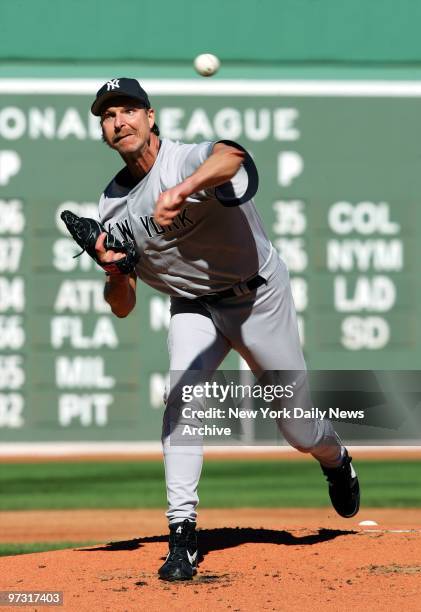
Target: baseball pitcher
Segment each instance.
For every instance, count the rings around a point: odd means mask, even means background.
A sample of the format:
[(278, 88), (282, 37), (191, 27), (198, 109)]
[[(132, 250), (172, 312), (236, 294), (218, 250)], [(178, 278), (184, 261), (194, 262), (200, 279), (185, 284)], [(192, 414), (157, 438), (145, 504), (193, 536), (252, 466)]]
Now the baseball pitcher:
[[(272, 371), (290, 371), (305, 372), (306, 368), (300, 344), (295, 311), (286, 267), (268, 238), (253, 200), (258, 184), (257, 170), (249, 154), (236, 143), (227, 141), (186, 144), (161, 138), (149, 97), (136, 79), (115, 77), (100, 88), (91, 109), (93, 114), (100, 117), (104, 142), (121, 156), (125, 165), (104, 189), (99, 202), (100, 225), (87, 227), (91, 220), (66, 217), (73, 236), (106, 271), (105, 298), (116, 316), (125, 317), (135, 308), (137, 278), (171, 297), (171, 318), (168, 340), (171, 376), (171, 384), (167, 394), (162, 436), (168, 504), (169, 550), (167, 558), (158, 575), (165, 580), (190, 580), (196, 571), (197, 555), (196, 521), (197, 493), (202, 464), (202, 444), (176, 444), (182, 420), (179, 387), (185, 373), (215, 371), (231, 349), (237, 351), (257, 375)], [(332, 505), (341, 516), (352, 518), (359, 510), (359, 484), (349, 456), (329, 421), (315, 419), (279, 419), (278, 424), (284, 436), (293, 447), (310, 454), (319, 462), (328, 482)], [(297, 398), (310, 402), (304, 375), (297, 391)]]

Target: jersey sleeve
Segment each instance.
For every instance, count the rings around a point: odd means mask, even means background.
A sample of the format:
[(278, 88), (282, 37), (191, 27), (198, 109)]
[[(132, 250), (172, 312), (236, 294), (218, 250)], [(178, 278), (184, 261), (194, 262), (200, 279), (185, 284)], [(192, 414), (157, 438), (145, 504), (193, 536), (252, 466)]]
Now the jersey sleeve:
[(244, 159), (237, 173), (233, 176), (231, 180), (214, 188), (216, 198), (225, 206), (237, 206), (251, 200), (257, 192), (259, 182), (257, 169), (251, 156), (246, 149), (234, 141), (226, 140), (221, 140), (220, 143), (239, 149), (244, 153)]
[[(167, 166), (164, 170), (165, 175), (171, 177), (172, 170), (176, 170), (172, 180), (170, 177), (170, 187), (180, 183), (193, 174), (206, 160), (212, 153), (214, 142), (203, 142), (199, 144), (178, 144), (178, 148), (173, 151), (173, 154), (170, 165), (169, 160)], [(191, 203), (193, 203), (216, 198), (213, 190), (205, 189), (192, 194), (186, 199)]]
[(193, 195), (194, 199), (212, 198), (217, 200), (225, 206), (235, 206), (250, 200), (256, 194), (258, 186), (258, 176), (256, 167), (249, 153), (240, 145), (234, 141), (224, 140), (213, 142), (206, 142), (196, 145), (191, 145), (184, 159), (181, 167), (180, 182), (195, 172), (199, 167), (211, 154), (214, 146), (219, 142), (238, 149), (245, 153), (244, 161), (238, 171), (231, 180), (217, 187), (211, 187)]
[(183, 176), (182, 179), (183, 180), (193, 174), (206, 160), (210, 155), (211, 155), (215, 142), (204, 142), (199, 144), (191, 145), (183, 161), (181, 172)]

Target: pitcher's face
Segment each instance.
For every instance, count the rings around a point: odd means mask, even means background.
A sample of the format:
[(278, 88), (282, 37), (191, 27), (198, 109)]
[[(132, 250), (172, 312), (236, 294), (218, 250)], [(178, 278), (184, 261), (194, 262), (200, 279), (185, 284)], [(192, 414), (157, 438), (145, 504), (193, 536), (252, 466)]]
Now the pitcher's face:
[(128, 154), (132, 154), (137, 152), (141, 153), (149, 143), (151, 130), (155, 121), (154, 109), (147, 109), (138, 106), (136, 102), (128, 99), (127, 103), (106, 107), (101, 114), (101, 123), (104, 140), (110, 147), (114, 149), (122, 155)]

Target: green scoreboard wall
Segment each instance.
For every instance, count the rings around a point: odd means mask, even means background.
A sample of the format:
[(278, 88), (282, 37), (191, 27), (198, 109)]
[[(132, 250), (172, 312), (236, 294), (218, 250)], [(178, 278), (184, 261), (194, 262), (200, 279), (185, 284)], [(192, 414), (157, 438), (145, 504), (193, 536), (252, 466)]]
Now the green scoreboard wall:
[[(252, 153), (260, 173), (260, 187), (255, 200), (272, 241), (289, 266), (304, 350), (311, 369), (417, 369), (421, 360), (419, 273), (419, 247), (421, 176), (421, 84), (416, 81), (326, 80), (188, 80), (167, 79), (142, 81), (154, 104), (162, 136), (189, 142), (224, 139), (237, 140)], [(59, 215), (66, 208), (85, 216), (95, 216), (99, 193), (123, 162), (101, 142), (100, 126), (88, 109), (101, 79), (45, 79), (0, 79), (0, 441), (158, 440), (163, 409), (162, 396), (168, 364), (165, 338), (169, 321), (168, 298), (140, 284), (136, 311), (124, 320), (115, 319), (102, 299), (103, 275), (86, 254), (74, 259), (79, 249), (68, 236)], [(230, 369), (242, 367), (235, 355), (228, 359)]]

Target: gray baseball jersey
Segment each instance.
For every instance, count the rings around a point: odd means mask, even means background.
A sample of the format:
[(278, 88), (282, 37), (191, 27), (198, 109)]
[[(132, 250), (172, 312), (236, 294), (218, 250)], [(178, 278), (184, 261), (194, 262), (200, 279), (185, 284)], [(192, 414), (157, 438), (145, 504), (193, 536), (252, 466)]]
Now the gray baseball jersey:
[[(154, 208), (160, 194), (181, 182), (193, 173), (209, 156), (215, 143), (185, 144), (163, 139), (155, 162), (147, 175), (136, 184), (131, 179), (126, 168), (120, 171), (107, 187), (101, 197), (99, 205), (99, 213), (102, 223), (118, 237), (134, 241), (141, 256), (136, 272), (139, 278), (152, 287), (169, 295), (194, 298), (207, 293), (223, 290), (250, 278), (263, 269), (270, 256), (272, 247), (263, 227), (260, 217), (252, 200), (247, 201), (240, 206), (225, 206), (216, 198), (215, 189), (208, 189), (189, 196), (186, 205), (170, 226), (163, 228), (153, 218)], [(230, 189), (235, 197), (240, 197), (247, 191), (248, 175), (243, 165), (230, 182)], [(285, 279), (288, 271), (284, 268)]]

